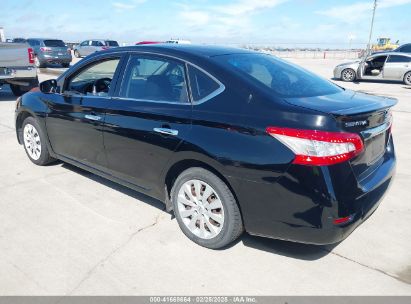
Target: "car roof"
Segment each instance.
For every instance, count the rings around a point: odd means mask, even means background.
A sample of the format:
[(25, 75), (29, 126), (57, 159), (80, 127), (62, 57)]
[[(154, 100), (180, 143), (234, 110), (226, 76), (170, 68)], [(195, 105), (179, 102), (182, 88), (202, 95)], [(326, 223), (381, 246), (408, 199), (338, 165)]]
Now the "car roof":
[[(232, 47), (223, 46), (207, 45), (183, 44), (158, 43), (160, 44), (135, 45), (133, 46), (121, 47), (121, 50), (126, 51), (144, 51), (162, 54), (177, 55), (185, 56), (184, 55), (200, 57), (212, 57), (216, 56), (232, 54), (249, 53), (260, 53), (250, 50)], [(110, 49), (104, 52), (117, 52), (120, 50), (119, 49)]]
[(63, 41), (62, 39), (52, 38), (27, 38), (27, 40), (56, 40)]
[(104, 39), (98, 38), (92, 38), (88, 39), (81, 40), (83, 41), (91, 41), (89, 40), (94, 41), (116, 41), (113, 39), (106, 39), (102, 38)]
[(370, 55), (370, 57), (373, 56), (371, 57), (380, 56), (386, 56), (391, 55), (400, 56), (411, 57), (411, 54), (407, 53), (395, 52), (390, 51), (392, 52), (385, 52), (377, 53)]

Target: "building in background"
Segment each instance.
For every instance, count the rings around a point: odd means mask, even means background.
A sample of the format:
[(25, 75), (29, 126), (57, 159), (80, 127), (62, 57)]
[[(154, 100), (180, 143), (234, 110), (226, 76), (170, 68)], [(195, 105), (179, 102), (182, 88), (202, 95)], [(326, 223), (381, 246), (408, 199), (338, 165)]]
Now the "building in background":
[(0, 26), (0, 42), (5, 42), (6, 40), (4, 32), (4, 28)]

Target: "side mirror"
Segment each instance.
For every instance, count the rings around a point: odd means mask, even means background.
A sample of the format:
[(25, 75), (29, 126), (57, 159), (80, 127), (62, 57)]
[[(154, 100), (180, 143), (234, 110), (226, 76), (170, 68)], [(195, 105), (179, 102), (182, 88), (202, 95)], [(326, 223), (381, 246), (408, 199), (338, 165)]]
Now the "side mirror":
[(57, 82), (55, 79), (52, 79), (44, 81), (39, 84), (40, 91), (47, 94), (51, 93), (55, 93), (57, 90)]

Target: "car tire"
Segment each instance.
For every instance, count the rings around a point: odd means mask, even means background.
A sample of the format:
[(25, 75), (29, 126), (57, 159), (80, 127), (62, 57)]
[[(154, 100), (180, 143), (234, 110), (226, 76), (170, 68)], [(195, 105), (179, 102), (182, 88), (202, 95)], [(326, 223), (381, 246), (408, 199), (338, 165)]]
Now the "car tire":
[(33, 88), (38, 86), (39, 84), (37, 76), (35, 79), (31, 80), (29, 86), (24, 86), (12, 84), (10, 84), (10, 88), (12, 92), (16, 97), (20, 96), (29, 91)]
[(411, 85), (411, 71), (408, 71), (410, 72), (405, 73), (404, 78), (403, 80), (406, 85)]
[(25, 151), (30, 160), (36, 165), (43, 166), (55, 160), (55, 159), (50, 156), (45, 140), (45, 135), (39, 124), (36, 119), (30, 116), (26, 118), (23, 122), (22, 127), (22, 140)]
[(14, 96), (18, 97), (24, 94), (26, 91), (23, 90), (23, 86), (16, 85), (12, 84), (10, 84), (10, 88)]
[(353, 82), (356, 78), (356, 73), (353, 69), (349, 68), (345, 69), (341, 72), (341, 80), (345, 81), (346, 82)]
[(45, 66), (45, 64), (40, 61), (37, 56), (35, 56), (34, 61), (35, 66), (38, 68), (44, 68)]
[(186, 170), (179, 175), (174, 184), (171, 191), (171, 199), (173, 206), (174, 213), (180, 228), (186, 236), (194, 242), (204, 247), (212, 249), (219, 249), (226, 246), (238, 238), (243, 233), (243, 225), (240, 211), (233, 194), (225, 183), (221, 179), (211, 172), (199, 167), (195, 167)]
[(74, 56), (77, 58), (80, 58), (81, 57), (78, 51), (79, 50), (75, 50), (74, 52)]

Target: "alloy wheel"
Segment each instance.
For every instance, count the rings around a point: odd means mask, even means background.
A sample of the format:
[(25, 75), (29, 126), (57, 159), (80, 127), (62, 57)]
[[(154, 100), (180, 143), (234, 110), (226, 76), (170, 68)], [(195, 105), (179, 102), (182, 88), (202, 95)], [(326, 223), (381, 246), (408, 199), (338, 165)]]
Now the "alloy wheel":
[(24, 141), (25, 148), (30, 157), (34, 160), (38, 160), (41, 156), (41, 142), (39, 133), (36, 128), (32, 125), (30, 124), (26, 124), (23, 131)]
[(185, 226), (196, 236), (203, 239), (210, 239), (216, 237), (222, 230), (224, 223), (224, 207), (219, 197), (214, 189), (208, 184), (203, 181), (197, 180), (189, 180), (183, 184), (178, 193), (177, 203), (178, 207), (178, 211)]
[(411, 85), (411, 72), (410, 72), (406, 74), (405, 77), (405, 83)]
[(346, 69), (342, 72), (342, 76), (343, 80), (347, 81), (351, 81), (354, 80), (355, 76), (355, 72), (351, 69)]

